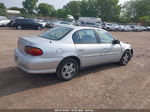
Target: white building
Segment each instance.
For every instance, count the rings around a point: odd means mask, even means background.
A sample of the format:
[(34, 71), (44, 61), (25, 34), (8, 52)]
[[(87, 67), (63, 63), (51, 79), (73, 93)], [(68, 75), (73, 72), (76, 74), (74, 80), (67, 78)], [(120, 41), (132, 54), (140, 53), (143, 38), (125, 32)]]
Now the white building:
[(101, 19), (102, 18), (90, 17), (79, 17), (79, 21), (84, 21), (97, 22), (99, 23), (102, 22)]
[(17, 10), (6, 10), (6, 13), (12, 15), (16, 15), (21, 14), (21, 12)]

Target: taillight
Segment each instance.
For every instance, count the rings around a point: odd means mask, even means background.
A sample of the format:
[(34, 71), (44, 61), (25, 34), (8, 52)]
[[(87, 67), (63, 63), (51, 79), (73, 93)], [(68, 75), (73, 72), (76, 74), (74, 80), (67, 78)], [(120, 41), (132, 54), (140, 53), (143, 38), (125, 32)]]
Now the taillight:
[(30, 46), (25, 46), (25, 49), (24, 49), (26, 53), (34, 56), (39, 56), (43, 54), (43, 51), (39, 48), (34, 47)]

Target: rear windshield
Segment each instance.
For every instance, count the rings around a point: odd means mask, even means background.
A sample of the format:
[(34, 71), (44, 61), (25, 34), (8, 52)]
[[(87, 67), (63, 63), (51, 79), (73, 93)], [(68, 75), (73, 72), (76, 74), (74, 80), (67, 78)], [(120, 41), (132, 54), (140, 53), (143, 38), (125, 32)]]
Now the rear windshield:
[(0, 20), (7, 20), (9, 19), (3, 16), (0, 16)]
[(65, 27), (58, 27), (51, 29), (39, 35), (40, 37), (52, 40), (58, 40), (62, 38), (67, 35), (67, 34), (73, 30), (73, 28)]

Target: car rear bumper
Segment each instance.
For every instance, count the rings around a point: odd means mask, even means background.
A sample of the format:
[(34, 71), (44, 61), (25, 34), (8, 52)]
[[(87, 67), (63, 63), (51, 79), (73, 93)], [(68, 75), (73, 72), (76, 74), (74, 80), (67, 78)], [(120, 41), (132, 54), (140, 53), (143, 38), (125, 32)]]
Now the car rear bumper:
[(17, 48), (15, 51), (15, 56), (14, 56), (16, 64), (17, 64), (19, 68), (28, 73), (36, 74), (47, 73), (55, 73), (58, 65), (61, 60), (62, 59), (56, 58), (42, 58), (34, 57), (27, 55), (25, 55), (21, 53), (20, 52)]

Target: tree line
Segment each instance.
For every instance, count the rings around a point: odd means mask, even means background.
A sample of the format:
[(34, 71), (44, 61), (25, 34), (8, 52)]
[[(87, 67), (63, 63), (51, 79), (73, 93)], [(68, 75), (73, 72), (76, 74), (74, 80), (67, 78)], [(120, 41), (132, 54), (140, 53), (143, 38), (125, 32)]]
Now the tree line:
[[(21, 11), (22, 14), (35, 15), (47, 16), (51, 17), (66, 18), (68, 14), (71, 15), (73, 15), (75, 19), (78, 19), (80, 17), (97, 17), (102, 18), (103, 21), (116, 22), (128, 23), (131, 22), (139, 22), (145, 24), (150, 24), (150, 0), (130, 0), (121, 5), (119, 4), (119, 0), (89, 0), (75, 1), (71, 1), (62, 8), (57, 10), (53, 7), (55, 6), (45, 3), (41, 3), (38, 5), (37, 6), (38, 0), (26, 0), (22, 2), (23, 8), (14, 7), (8, 8), (11, 10), (17, 10)], [(0, 3), (0, 13), (3, 14), (6, 8), (5, 5), (2, 3)]]

